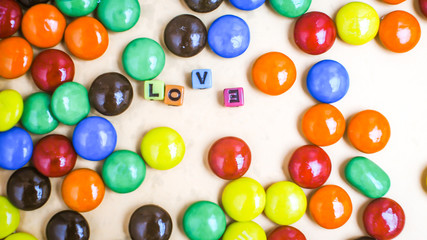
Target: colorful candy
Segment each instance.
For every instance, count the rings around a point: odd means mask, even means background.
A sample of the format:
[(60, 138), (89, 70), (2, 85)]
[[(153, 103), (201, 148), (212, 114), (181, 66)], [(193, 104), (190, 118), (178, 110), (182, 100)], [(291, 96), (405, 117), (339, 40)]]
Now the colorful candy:
[(43, 3), (47, 3), (49, 0), (18, 0), (18, 2), (20, 2), (25, 8), (29, 8), (37, 4)]
[(185, 2), (190, 9), (196, 12), (203, 13), (210, 12), (216, 9), (222, 4), (223, 0), (185, 0)]
[(89, 225), (85, 218), (79, 213), (74, 211), (69, 210), (65, 210), (57, 213), (50, 219), (46, 227), (46, 236), (48, 240), (66, 240), (70, 239), (77, 240), (88, 240), (90, 235), (90, 230)]
[(37, 134), (44, 134), (48, 133), (52, 131), (57, 127), (59, 123), (53, 116), (50, 110), (51, 98), (49, 94), (41, 92), (31, 94), (25, 101), (24, 104), (24, 110), (22, 115), (21, 122), (25, 129), (32, 133)]
[(137, 22), (140, 16), (140, 6), (138, 0), (123, 0), (119, 1), (115, 0), (103, 0), (99, 2), (97, 10), (97, 15), (100, 20), (105, 27), (110, 30), (116, 32), (121, 32), (126, 31), (132, 28)]
[(399, 4), (407, 0), (382, 0), (385, 2), (389, 4), (393, 4), (394, 5)]
[(230, 224), (227, 228), (222, 238), (222, 240), (232, 240), (241, 239), (248, 240), (246, 239), (266, 240), (267, 238), (265, 233), (263, 229), (257, 223), (250, 221), (248, 222), (235, 222)]
[(264, 4), (265, 0), (230, 0), (230, 3), (235, 7), (241, 10), (249, 11), (254, 10), (258, 8)]
[(14, 127), (6, 132), (0, 132), (0, 168), (11, 170), (15, 170), (20, 168), (27, 164), (31, 157), (33, 149), (33, 145), (31, 137), (26, 131), (18, 127)]
[(215, 240), (220, 239), (225, 231), (226, 227), (226, 220), (225, 215), (222, 209), (216, 204), (212, 202), (206, 201), (198, 201), (200, 202), (193, 203), (186, 211), (183, 218), (183, 225), (185, 233), (189, 239), (194, 240)]
[(18, 123), (22, 116), (23, 112), (24, 105), (22, 97), (17, 91), (11, 89), (7, 89), (0, 92), (0, 132), (6, 131), (10, 129)]
[(4, 38), (9, 37), (16, 33), (19, 29), (21, 25), (22, 16), (22, 12), (21, 8), (17, 2), (13, 0), (2, 0), (0, 3), (0, 38)]
[(425, 17), (427, 17), (427, 0), (418, 0), (419, 5), (420, 9), (420, 10)]
[(59, 10), (66, 15), (72, 17), (78, 17), (85, 16), (89, 14), (95, 10), (98, 5), (98, 1), (96, 0), (55, 0), (55, 3)]
[(300, 16), (304, 14), (309, 8), (311, 4), (311, 0), (301, 0), (297, 1), (291, 0), (271, 0), (270, 3), (274, 10), (280, 14), (287, 17), (291, 18), (295, 18)]
[(130, 219), (129, 226), (129, 232), (132, 239), (137, 240), (155, 239), (162, 240), (168, 240), (171, 236), (173, 225), (171, 218), (167, 211), (160, 207), (155, 205), (145, 205), (135, 210)]
[(306, 240), (306, 238), (303, 233), (296, 228), (291, 226), (280, 226), (273, 230), (274, 231), (270, 233), (268, 237), (268, 240)]
[(13, 233), (17, 228), (19, 224), (20, 220), (20, 216), (19, 211), (16, 207), (12, 205), (6, 197), (0, 196), (0, 238), (2, 239)]
[(0, 76), (7, 79), (11, 79), (19, 77), (26, 73), (29, 69), (31, 65), (33, 58), (33, 51), (29, 43), (24, 39), (20, 37), (9, 37), (0, 41), (0, 52), (2, 53), (0, 56)]
[(15, 233), (10, 235), (6, 238), (4, 239), (7, 240), (36, 240), (38, 239), (33, 236), (33, 235), (26, 233), (21, 232), (19, 233)]

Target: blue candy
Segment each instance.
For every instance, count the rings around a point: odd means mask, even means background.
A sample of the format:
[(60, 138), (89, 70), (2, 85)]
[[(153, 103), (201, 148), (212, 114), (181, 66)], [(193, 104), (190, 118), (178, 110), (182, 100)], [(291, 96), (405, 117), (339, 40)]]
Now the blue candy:
[(73, 137), (73, 145), (77, 154), (83, 158), (89, 160), (93, 161), (97, 161), (102, 160), (108, 157), (114, 150), (116, 146), (117, 140), (117, 135), (116, 131), (114, 127), (109, 121), (104, 118), (100, 117), (89, 117), (84, 119), (78, 123), (74, 130)]
[(323, 103), (333, 103), (343, 98), (346, 94), (349, 88), (349, 76), (345, 68), (339, 63), (335, 61), (331, 60), (324, 60), (315, 64), (310, 70), (307, 77), (307, 81), (306, 81), (308, 90), (313, 97), (317, 100)]
[(264, 4), (265, 0), (230, 0), (230, 3), (237, 8), (243, 10), (249, 11), (254, 10), (258, 8), (262, 5)]
[(32, 155), (33, 149), (33, 143), (30, 135), (26, 131), (18, 127), (14, 127), (9, 130), (4, 132), (0, 132), (0, 167), (9, 170), (15, 170), (20, 168), (27, 164), (30, 159)]
[(249, 28), (245, 21), (237, 16), (231, 15), (224, 15), (214, 21), (209, 29), (208, 34), (208, 43), (211, 49), (218, 55), (225, 58), (231, 58), (236, 57), (244, 53), (248, 47), (250, 42), (250, 33)]

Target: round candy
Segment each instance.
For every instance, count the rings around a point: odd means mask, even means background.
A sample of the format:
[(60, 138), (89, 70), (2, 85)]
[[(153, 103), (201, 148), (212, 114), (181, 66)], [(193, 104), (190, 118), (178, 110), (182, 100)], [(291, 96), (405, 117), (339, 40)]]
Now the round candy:
[(15, 233), (10, 235), (6, 238), (4, 239), (7, 240), (39, 240), (32, 235), (27, 233), (19, 232), (21, 233)]
[(85, 218), (79, 213), (74, 211), (69, 210), (65, 210), (57, 213), (50, 219), (47, 225), (46, 230), (46, 236), (48, 240), (88, 240), (90, 235), (89, 225)]
[(291, 177), (293, 181), (301, 187), (313, 189), (322, 186), (326, 182), (330, 175), (331, 171), (331, 162), (329, 157), (327, 153), (321, 148), (317, 146), (313, 145), (306, 145), (297, 149), (292, 155), (288, 165), (288, 169)]
[(90, 17), (81, 17), (68, 24), (68, 25), (65, 31), (65, 35), (64, 37), (65, 43), (69, 51), (75, 56), (81, 59), (86, 60), (92, 60), (101, 57), (108, 48), (109, 40), (108, 33), (104, 26), (100, 22), (94, 18)]
[(8, 198), (13, 205), (20, 209), (27, 211), (33, 210), (37, 209), (41, 207), (46, 203), (50, 196), (51, 190), (51, 184), (49, 178), (45, 176), (40, 173), (33, 167), (24, 167), (14, 172), (10, 177), (7, 183), (7, 192)]
[(184, 156), (185, 152), (185, 144), (182, 138), (179, 133), (172, 129), (167, 127), (159, 127), (151, 130), (143, 137), (141, 145), (141, 149), (142, 157), (150, 167), (160, 170), (165, 170), (173, 168), (181, 162)]
[(258, 8), (262, 5), (264, 4), (265, 0), (230, 0), (230, 3), (235, 7), (242, 10), (249, 11), (254, 10)]
[(30, 94), (30, 96), (25, 100), (24, 106), (24, 110), (22, 115), (21, 122), (25, 129), (32, 133), (37, 134), (44, 134), (48, 133), (52, 131), (57, 127), (59, 123), (53, 116), (50, 110), (51, 98), (49, 94), (41, 92)]
[(222, 204), (224, 209), (228, 216), (232, 218), (237, 221), (250, 221), (258, 216), (264, 209), (266, 200), (266, 196), (265, 191), (261, 184), (252, 178), (242, 177), (227, 184), (222, 194)]
[(0, 54), (0, 77), (8, 79), (18, 78), (24, 74), (28, 71), (31, 65), (33, 58), (33, 51), (29, 43), (24, 39), (20, 37), (10, 37), (0, 41), (0, 52), (3, 54)]
[(104, 115), (111, 116), (119, 115), (127, 109), (130, 105), (132, 101), (133, 97), (133, 88), (131, 84), (127, 78), (120, 73), (110, 72), (111, 73), (106, 73), (99, 76), (94, 80), (90, 88), (89, 93), (89, 99), (92, 106), (94, 106), (97, 111)]
[(319, 104), (310, 108), (304, 115), (302, 121), (302, 130), (306, 138), (311, 142), (316, 145), (321, 146), (327, 146), (331, 145), (335, 143), (341, 139), (344, 133), (346, 124), (344, 118), (342, 114), (338, 109), (333, 106), (329, 104)]
[(418, 1), (420, 9), (420, 10), (425, 17), (427, 17), (427, 0), (420, 0)]
[(27, 164), (31, 157), (33, 149), (33, 145), (31, 137), (26, 131), (18, 127), (14, 127), (6, 132), (0, 132), (0, 168), (11, 170), (15, 170), (20, 168)]
[(19, 211), (16, 207), (12, 205), (6, 197), (0, 196), (0, 239), (2, 239), (13, 233), (17, 228), (19, 224), (20, 220), (20, 216)]
[(208, 159), (210, 167), (215, 174), (219, 177), (228, 180), (233, 180), (238, 178), (242, 176), (246, 173), (249, 168), (251, 161), (251, 152), (248, 145), (241, 139), (236, 137), (225, 137), (216, 141), (211, 147), (209, 151)]
[(113, 125), (106, 119), (101, 117), (94, 116), (86, 118), (80, 122), (74, 129), (72, 142), (75, 149), (78, 155), (83, 158), (88, 160), (95, 161), (99, 161), (104, 159), (108, 157), (114, 150), (116, 146), (117, 140), (117, 134), (115, 129)]
[(21, 25), (22, 16), (22, 12), (21, 8), (17, 2), (13, 0), (3, 0), (1, 1), (0, 2), (0, 38), (4, 38), (9, 37), (11, 36), (17, 32)]
[(92, 210), (99, 206), (102, 201), (104, 197), (105, 191), (105, 187), (103, 182), (100, 176), (94, 171), (90, 169), (79, 169), (73, 171), (65, 177), (62, 186), (62, 197), (66, 205), (73, 210), (80, 212), (87, 212)]
[(204, 24), (200, 19), (195, 16), (187, 14), (183, 14), (176, 17), (171, 20), (167, 25), (164, 32), (164, 40), (167, 47), (171, 52), (178, 56), (185, 57), (190, 57), (194, 56), (203, 50), (206, 44), (207, 40), (207, 30)]
[(146, 80), (150, 80), (156, 77), (160, 74), (164, 67), (165, 63), (165, 54), (161, 46), (155, 41), (151, 39), (147, 38), (138, 38), (129, 43), (126, 47), (124, 51), (122, 56), (122, 60), (123, 66), (127, 74), (128, 74), (134, 79), (142, 81)]
[(338, 33), (341, 39), (346, 42), (350, 44), (357, 45), (361, 45), (366, 43), (372, 40), (376, 35), (378, 31), (380, 22), (379, 17), (376, 11), (369, 5), (365, 3), (359, 2), (351, 2), (342, 7), (337, 13), (335, 22), (336, 22)]
[(6, 131), (10, 129), (17, 124), (21, 117), (23, 113), (24, 103), (21, 95), (16, 91), (11, 89), (7, 89), (0, 92), (0, 132)]
[(332, 103), (336, 102), (341, 99), (345, 96), (349, 88), (349, 76), (345, 68), (339, 63), (333, 60), (324, 60), (317, 63), (312, 67), (308, 73), (306, 82), (309, 93), (317, 100), (323, 103)]
[(212, 202), (206, 201), (198, 201), (200, 202), (193, 203), (186, 211), (183, 218), (183, 225), (185, 233), (189, 239), (194, 240), (215, 240), (220, 239), (225, 231), (226, 227), (226, 218), (224, 213), (220, 206)]
[(75, 152), (71, 142), (67, 137), (60, 135), (55, 134), (46, 136), (38, 141), (34, 148), (32, 160), (32, 163), (37, 170), (44, 175), (48, 177), (60, 177), (64, 176), (70, 172), (74, 167), (76, 162), (77, 156), (76, 152)]
[(309, 208), (310, 214), (317, 223), (322, 227), (328, 229), (333, 229), (338, 228), (345, 224), (351, 216), (352, 210), (352, 203), (350, 198), (346, 191), (340, 187), (335, 185), (327, 185), (317, 190), (313, 195), (310, 200), (309, 204)]
[(263, 229), (257, 223), (250, 221), (248, 222), (234, 222), (229, 225), (226, 230), (222, 238), (222, 240), (226, 240), (247, 239), (266, 240), (267, 238), (265, 233)]
[(369, 237), (360, 237), (356, 239), (354, 240), (376, 240), (376, 239)]
[(130, 219), (129, 226), (129, 232), (132, 239), (137, 240), (155, 239), (158, 240), (168, 240), (171, 236), (173, 224), (170, 216), (167, 211), (160, 207), (155, 205), (146, 205), (137, 209), (132, 215)]
[(18, 2), (20, 2), (25, 8), (29, 8), (37, 4), (43, 3), (47, 3), (49, 0), (18, 0)]
[(347, 134), (350, 141), (352, 145), (360, 151), (366, 153), (373, 153), (377, 152), (381, 150), (385, 147), (389, 140), (391, 131), (389, 123), (387, 119), (380, 113), (376, 111), (372, 110), (366, 110), (358, 113), (351, 119), (348, 125)]
[(90, 106), (89, 102), (88, 93), (85, 87), (79, 83), (75, 82), (66, 82), (60, 86), (56, 89), (52, 96), (50, 109), (55, 118), (62, 123), (68, 125), (75, 125), (88, 115), (90, 111)]
[(379, 32), (379, 38), (383, 45), (388, 49), (394, 52), (401, 53), (406, 52), (410, 50), (416, 46), (420, 39), (421, 35), (421, 30), (420, 25), (418, 21), (414, 16), (407, 12), (403, 11), (393, 11), (382, 18), (380, 25)]
[(270, 233), (268, 237), (268, 240), (306, 240), (306, 238), (304, 234), (296, 228), (295, 228), (291, 226), (279, 226)]
[(145, 164), (143, 160), (139, 155), (134, 152), (126, 150), (120, 150), (113, 153), (105, 160), (102, 171), (102, 176), (105, 183), (109, 188), (115, 192), (120, 193), (127, 193), (131, 192), (135, 190), (141, 185), (145, 178), (146, 170)]
[(73, 17), (79, 17), (87, 15), (94, 11), (98, 5), (98, 1), (96, 0), (55, 0), (56, 5), (61, 12), (68, 16)]
[(37, 47), (44, 48), (49, 48), (55, 46), (60, 43), (63, 37), (64, 32), (66, 25), (66, 21), (63, 15), (57, 8), (52, 5), (48, 4), (37, 4), (30, 8), (24, 15), (22, 21), (22, 25), (21, 29), (24, 36), (30, 43)]
[(34, 60), (31, 69), (31, 74), (34, 81), (38, 88), (44, 91), (49, 93), (53, 93), (56, 88), (65, 82), (73, 81), (74, 75), (74, 63), (68, 54), (60, 50), (52, 49), (48, 49), (38, 54)]
[(385, 2), (389, 4), (393, 4), (394, 5), (399, 4), (407, 0), (382, 0)]
[(252, 77), (254, 82), (258, 89), (267, 94), (272, 95), (278, 95), (282, 94), (291, 88), (294, 83), (296, 79), (296, 68), (293, 62), (289, 57), (284, 54), (277, 52), (270, 52), (263, 55), (258, 58), (253, 66), (252, 71)]
[(232, 15), (224, 15), (215, 20), (211, 25), (208, 32), (208, 43), (212, 50), (218, 55), (225, 58), (233, 58), (238, 56), (242, 54), (246, 51), (249, 46), (250, 40), (250, 32), (249, 27), (245, 21), (239, 17)]
[(101, 0), (97, 9), (97, 15), (100, 20), (105, 27), (110, 30), (116, 32), (120, 32), (128, 30), (132, 28), (137, 22), (140, 16), (140, 6), (138, 0), (119, 0), (121, 1), (113, 0)]
[(287, 181), (283, 181), (272, 184), (267, 190), (266, 193), (266, 198), (265, 213), (268, 218), (274, 222), (281, 225), (289, 225), (294, 223), (300, 219), (304, 214), (306, 210), (307, 204), (307, 200), (304, 192), (299, 186), (292, 182)]
[(405, 216), (404, 212), (402, 208), (398, 203), (391, 199), (387, 198), (380, 198), (372, 201), (368, 205), (364, 211), (363, 216), (363, 220), (364, 226), (368, 234), (372, 237), (379, 240), (392, 239), (396, 237), (400, 234), (404, 227), (405, 223)]
[(297, 1), (293, 0), (271, 0), (270, 3), (274, 10), (280, 14), (287, 17), (291, 18), (295, 18), (300, 16), (304, 14), (309, 8), (311, 4), (311, 0), (301, 0)]
[(220, 6), (222, 4), (223, 0), (185, 0), (185, 2), (190, 9), (196, 12), (203, 13), (210, 12), (214, 10)]

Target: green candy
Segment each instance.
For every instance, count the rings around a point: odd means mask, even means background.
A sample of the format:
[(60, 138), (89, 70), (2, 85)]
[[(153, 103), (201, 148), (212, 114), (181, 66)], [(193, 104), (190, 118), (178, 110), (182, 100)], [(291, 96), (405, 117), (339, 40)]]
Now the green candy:
[(89, 14), (95, 10), (98, 4), (98, 0), (56, 0), (56, 5), (61, 12), (71, 17), (78, 17), (85, 16)]
[(125, 71), (133, 78), (141, 81), (150, 80), (156, 77), (160, 74), (164, 67), (165, 63), (165, 54), (161, 46), (155, 41), (151, 39), (147, 38), (138, 38), (129, 43), (126, 47), (123, 53), (122, 57), (122, 61)]
[(388, 191), (390, 187), (390, 180), (388, 176), (380, 167), (370, 160), (364, 157), (355, 157), (349, 161), (345, 168), (345, 176), (348, 182), (360, 192), (366, 196), (370, 198), (379, 198), (384, 196)]
[(57, 88), (54, 92), (52, 96), (50, 109), (56, 119), (62, 123), (68, 125), (75, 125), (89, 114), (90, 110), (90, 105), (89, 101), (88, 92), (86, 88), (82, 85), (76, 82), (66, 82)]
[(287, 17), (291, 18), (295, 18), (300, 16), (304, 14), (309, 8), (311, 4), (311, 0), (270, 0), (270, 2), (274, 10), (278, 12), (280, 14)]
[(183, 225), (185, 233), (189, 239), (194, 240), (216, 240), (221, 238), (225, 231), (226, 227), (226, 220), (225, 215), (222, 209), (216, 204), (212, 202), (206, 201), (200, 201), (191, 205), (186, 211), (183, 218)]
[(145, 178), (146, 172), (146, 167), (144, 162), (142, 158), (137, 154), (131, 151), (125, 150), (120, 150), (113, 153), (105, 160), (102, 171), (102, 176), (105, 183), (112, 191), (119, 193), (127, 193), (131, 192), (135, 190), (141, 185)]
[(24, 109), (23, 114), (21, 120), (22, 125), (30, 132), (34, 134), (44, 134), (48, 133), (52, 131), (57, 127), (59, 123), (53, 116), (50, 110), (51, 97), (46, 93), (42, 92), (38, 92), (31, 95), (25, 100), (24, 105)]
[(97, 10), (97, 14), (99, 19), (106, 28), (112, 31), (116, 32), (120, 32), (128, 30), (132, 28), (137, 22), (140, 16), (140, 6), (138, 0), (101, 0)]

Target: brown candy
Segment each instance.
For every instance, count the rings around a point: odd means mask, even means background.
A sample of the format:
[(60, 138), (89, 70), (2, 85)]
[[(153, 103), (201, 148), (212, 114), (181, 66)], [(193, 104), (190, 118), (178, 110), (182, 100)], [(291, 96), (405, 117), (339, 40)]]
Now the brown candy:
[(170, 215), (162, 208), (158, 206), (154, 205), (146, 205), (137, 209), (132, 215), (129, 224), (129, 229), (130, 235), (133, 240), (165, 240), (169, 239), (172, 231), (172, 221)]
[(44, 3), (46, 3), (50, 0), (18, 0), (18, 2), (20, 2), (24, 7), (29, 8), (37, 4)]
[(212, 11), (219, 7), (223, 1), (224, 0), (185, 0), (185, 1), (189, 8), (193, 10), (194, 11), (201, 13), (211, 12)]
[(85, 240), (89, 239), (90, 233), (89, 225), (84, 217), (80, 213), (73, 211), (69, 210), (65, 210), (58, 213), (53, 216), (48, 223), (46, 229), (46, 236), (48, 240)]

